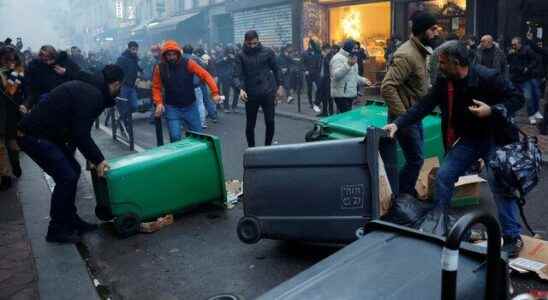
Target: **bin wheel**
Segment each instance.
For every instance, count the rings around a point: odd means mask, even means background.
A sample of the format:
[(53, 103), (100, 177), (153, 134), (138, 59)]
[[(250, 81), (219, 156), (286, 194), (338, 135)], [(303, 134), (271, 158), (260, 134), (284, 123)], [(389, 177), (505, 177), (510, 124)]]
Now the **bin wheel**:
[(309, 130), (305, 135), (305, 140), (306, 142), (310, 142), (319, 141), (321, 137), (322, 133), (321, 128), (317, 125), (315, 125), (313, 129)]
[(95, 215), (102, 221), (109, 221), (113, 219), (113, 216), (108, 207), (104, 206), (99, 206), (99, 205), (95, 207)]
[(261, 232), (260, 225), (259, 221), (255, 218), (249, 217), (244, 217), (240, 219), (238, 224), (237, 231), (238, 236), (241, 241), (248, 244), (253, 244), (258, 242), (261, 238)]
[(140, 220), (138, 216), (132, 213), (128, 213), (130, 214), (125, 214), (114, 218), (114, 226), (117, 233), (120, 238), (125, 238), (129, 237), (138, 233), (140, 228)]

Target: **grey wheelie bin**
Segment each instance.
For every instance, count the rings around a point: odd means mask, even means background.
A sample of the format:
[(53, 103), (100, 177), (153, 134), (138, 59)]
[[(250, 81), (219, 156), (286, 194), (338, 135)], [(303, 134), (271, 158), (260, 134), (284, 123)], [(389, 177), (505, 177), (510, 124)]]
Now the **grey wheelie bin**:
[[(472, 300), (479, 299), (500, 300), (509, 299), (509, 287), (507, 263), (501, 256), (500, 230), (495, 218), (487, 213), (476, 211), (462, 217), (451, 230), (446, 241), (440, 237), (379, 221), (373, 221), (364, 227), (365, 236), (258, 298), (262, 300), (284, 300), (295, 299), (320, 300), (343, 299), (347, 300), (378, 299), (416, 300), (435, 299), (449, 300), (460, 299)], [(484, 248), (466, 243), (461, 246), (461, 240), (467, 230), (475, 223), (481, 223), (487, 227), (489, 239), (486, 257)]]
[(362, 138), (267, 147), (260, 147), (247, 150), (244, 155), (244, 194), (243, 198), (244, 216), (238, 224), (237, 232), (240, 239), (246, 243), (255, 243), (264, 238), (270, 239), (315, 242), (347, 243), (356, 240), (364, 224), (370, 220), (379, 218), (379, 153), (383, 160), (392, 189), (396, 191), (397, 169), (395, 154), (395, 143), (387, 137), (384, 130), (372, 127), (367, 130), (366, 139)]

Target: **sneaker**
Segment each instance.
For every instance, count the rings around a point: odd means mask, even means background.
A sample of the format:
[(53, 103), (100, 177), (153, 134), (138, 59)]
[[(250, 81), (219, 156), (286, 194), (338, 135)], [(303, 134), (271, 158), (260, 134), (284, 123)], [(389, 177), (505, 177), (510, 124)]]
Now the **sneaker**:
[(79, 235), (93, 231), (97, 229), (98, 229), (98, 225), (94, 223), (90, 223), (85, 221), (82, 219), (77, 215), (73, 223), (74, 227)]
[(530, 125), (536, 125), (537, 123), (536, 117), (535, 116), (531, 116), (530, 118), (529, 116), (529, 121)]
[(81, 237), (78, 235), (76, 230), (70, 228), (65, 226), (53, 225), (50, 224), (46, 237), (46, 241), (52, 243), (68, 243), (75, 244), (81, 242)]
[(218, 118), (213, 118), (210, 120), (214, 123), (218, 123)]
[(313, 109), (316, 113), (320, 113), (321, 111), (320, 107), (316, 105), (315, 106), (314, 104)]
[(226, 113), (232, 113), (232, 110), (229, 108), (228, 108), (223, 111)]
[(505, 236), (504, 238), (503, 236), (504, 243), (502, 249), (503, 252), (506, 252), (509, 258), (514, 258), (518, 257), (523, 247), (523, 241), (521, 237), (509, 237)]
[(538, 110), (533, 116), (537, 119), (542, 120), (543, 118), (543, 116)]
[(291, 96), (289, 96), (287, 100), (288, 105), (289, 104), (293, 102), (294, 100), (295, 99)]

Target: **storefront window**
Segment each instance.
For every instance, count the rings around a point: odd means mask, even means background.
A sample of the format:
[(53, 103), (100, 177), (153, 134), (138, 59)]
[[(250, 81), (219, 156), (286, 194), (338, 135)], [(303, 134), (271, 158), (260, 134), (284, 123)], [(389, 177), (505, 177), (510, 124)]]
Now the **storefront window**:
[(369, 60), (366, 61), (364, 70), (366, 76), (374, 80), (379, 79), (379, 74), (385, 67), (385, 52), (386, 42), (389, 38), (391, 29), (391, 7), (389, 1), (351, 5), (339, 7), (334, 7), (329, 9), (330, 31), (330, 40), (334, 43), (338, 43), (348, 38), (351, 38), (361, 43), (362, 47), (366, 49), (369, 55)]

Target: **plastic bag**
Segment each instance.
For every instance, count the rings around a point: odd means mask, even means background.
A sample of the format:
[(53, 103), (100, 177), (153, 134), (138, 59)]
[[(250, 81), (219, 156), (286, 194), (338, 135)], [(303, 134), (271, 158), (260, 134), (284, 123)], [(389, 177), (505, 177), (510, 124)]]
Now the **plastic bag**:
[(427, 203), (418, 200), (412, 196), (407, 194), (403, 194), (394, 200), (391, 207), (385, 215), (381, 217), (381, 220), (403, 226), (414, 228), (418, 228), (417, 226), (421, 223), (424, 216), (431, 209), (431, 205)]
[(448, 213), (447, 209), (440, 208), (436, 208), (431, 210), (423, 216), (422, 220), (418, 224), (417, 228), (421, 231), (439, 236), (447, 236), (450, 230), (453, 226), (456, 223), (457, 219)]

